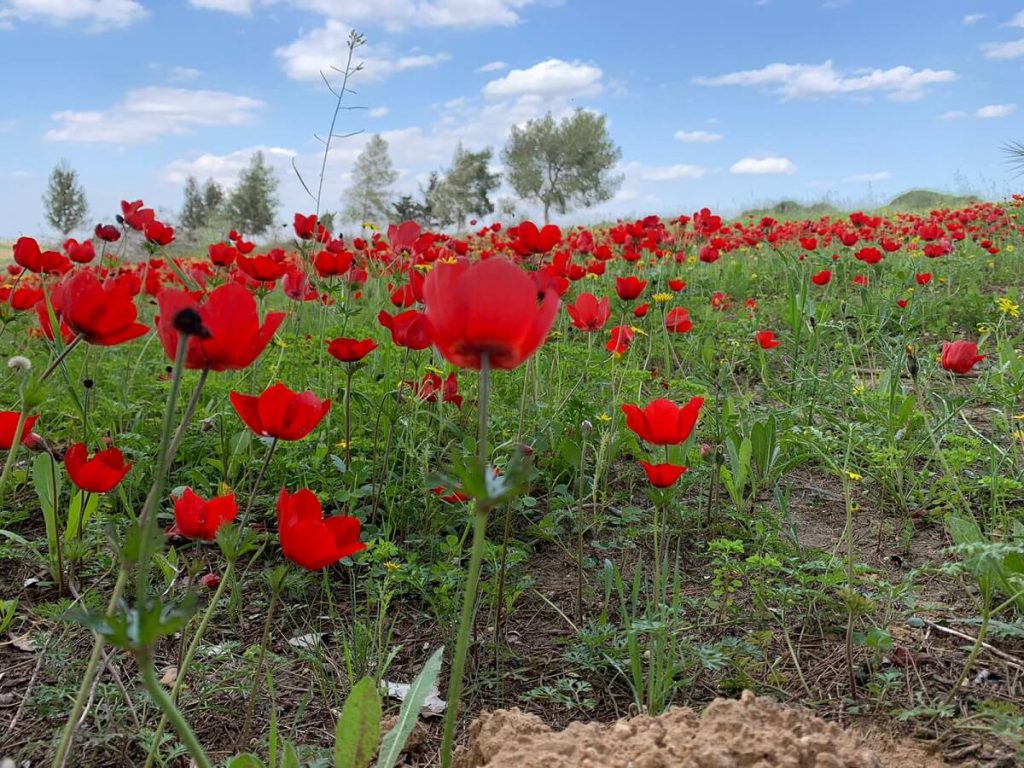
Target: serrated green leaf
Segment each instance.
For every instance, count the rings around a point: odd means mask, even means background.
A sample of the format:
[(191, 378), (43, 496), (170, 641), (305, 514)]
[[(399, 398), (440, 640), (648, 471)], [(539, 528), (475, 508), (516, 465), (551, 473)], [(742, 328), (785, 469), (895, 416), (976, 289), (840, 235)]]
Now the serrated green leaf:
[(352, 689), (345, 703), (337, 724), (334, 751), (334, 768), (367, 768), (378, 746), (382, 713), (381, 704), (376, 682), (370, 678), (363, 678)]

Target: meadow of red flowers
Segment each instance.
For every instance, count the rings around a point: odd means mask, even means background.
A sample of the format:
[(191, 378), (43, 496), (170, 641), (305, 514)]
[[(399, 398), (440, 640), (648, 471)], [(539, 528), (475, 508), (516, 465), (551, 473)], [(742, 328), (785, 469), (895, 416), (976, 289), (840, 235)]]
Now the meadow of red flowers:
[[(293, 752), (309, 762), (354, 738), (333, 727), (349, 689), (348, 713), (381, 711), (375, 687), (356, 682), (412, 675), (440, 648), (445, 713), (428, 738), (442, 765), (449, 765), (467, 711), (512, 702), (567, 719), (664, 708), (752, 686), (844, 717), (873, 714), (950, 732), (981, 723), (991, 744), (1020, 748), (1019, 628), (1024, 551), (1019, 297), (1024, 197), (914, 215), (855, 214), (812, 221), (726, 220), (709, 210), (591, 227), (492, 223), (459, 236), (425, 230), (413, 222), (343, 238), (300, 211), (288, 242), (263, 248), (234, 231), (202, 253), (189, 253), (143, 201), (128, 202), (89, 239), (52, 247), (26, 236), (17, 241), (0, 296), (2, 337), (9, 360), (0, 421), (3, 628), (22, 650), (8, 650), (11, 720), (5, 750), (36, 765), (155, 765), (216, 765), (232, 754)], [(306, 710), (327, 730), (300, 725)]]

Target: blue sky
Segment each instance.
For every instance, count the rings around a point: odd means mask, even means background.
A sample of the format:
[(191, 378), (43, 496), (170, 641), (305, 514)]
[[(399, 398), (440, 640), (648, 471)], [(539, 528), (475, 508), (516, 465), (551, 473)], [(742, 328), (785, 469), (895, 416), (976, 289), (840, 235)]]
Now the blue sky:
[(352, 103), (368, 109), (343, 113), (341, 131), (366, 130), (366, 134), (338, 142), (329, 164), (323, 207), (339, 209), (351, 162), (371, 132), (383, 133), (400, 174), (397, 192), (415, 192), (431, 170), (446, 167), (456, 144), (502, 147), (511, 126), (552, 110), (558, 116), (578, 106), (605, 112), (622, 153), (623, 186), (613, 201), (565, 219), (587, 221), (616, 216), (688, 212), (705, 205), (727, 212), (782, 197), (873, 204), (914, 186), (1003, 195), (1024, 185), (1013, 177), (999, 146), (1024, 137), (1024, 0), (720, 0), (716, 2), (557, 0), (0, 0), (0, 236), (45, 232), (40, 200), (50, 168), (63, 157), (79, 170), (90, 200), (90, 221), (110, 220), (121, 198), (142, 198), (169, 217), (180, 208), (183, 179), (189, 174), (230, 184), (256, 148), (263, 149), (281, 177), (282, 219), (312, 207), (290, 169), (293, 160), (310, 179), (319, 171), (319, 146), (312, 133), (325, 131), (334, 102), (320, 80), (319, 70), (342, 62), (345, 35), (354, 26), (367, 37)]

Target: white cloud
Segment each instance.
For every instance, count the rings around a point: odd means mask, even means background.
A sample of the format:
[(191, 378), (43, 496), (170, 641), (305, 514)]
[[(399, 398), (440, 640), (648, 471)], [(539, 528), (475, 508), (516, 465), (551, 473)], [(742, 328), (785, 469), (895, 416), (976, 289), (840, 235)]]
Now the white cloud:
[(730, 166), (730, 172), (734, 174), (749, 175), (791, 175), (797, 171), (797, 167), (789, 158), (769, 156), (759, 158), (751, 157), (743, 158)]
[(888, 171), (881, 171), (879, 172), (873, 172), (857, 174), (847, 177), (844, 181), (858, 183), (869, 183), (887, 180), (891, 178), (891, 173)]
[[(348, 57), (347, 42), (350, 28), (338, 20), (328, 19), (323, 27), (313, 30), (290, 44), (276, 49), (275, 53), (289, 77), (300, 80), (321, 80), (321, 72), (331, 75), (333, 67), (343, 67)], [(358, 75), (360, 82), (379, 80), (395, 73), (415, 69), (435, 66), (451, 59), (447, 53), (427, 54), (412, 52), (405, 55), (393, 56), (387, 48), (366, 45), (358, 49), (355, 62), (363, 62), (364, 68)]]
[(176, 66), (170, 71), (169, 79), (174, 82), (188, 82), (199, 78), (203, 74), (199, 69), (188, 67)]
[(14, 21), (38, 21), (61, 25), (72, 23), (87, 23), (93, 31), (109, 28), (125, 27), (145, 17), (147, 13), (142, 4), (136, 0), (7, 0), (3, 7), (0, 7), (0, 26), (8, 25)]
[(268, 146), (256, 146), (221, 155), (203, 154), (190, 160), (180, 159), (174, 161), (167, 166), (165, 176), (168, 181), (177, 184), (183, 184), (189, 175), (202, 180), (210, 178), (225, 187), (230, 187), (236, 182), (239, 172), (248, 166), (253, 155), (258, 151), (262, 152), (268, 165), (281, 176), (283, 172), (291, 173), (291, 159), (297, 156), (297, 152), (291, 149)]
[(1017, 58), (1024, 56), (1024, 38), (1014, 41), (1010, 41), (999, 43), (984, 43), (981, 48), (986, 58), (996, 60), (1005, 60)]
[(491, 61), (477, 68), (475, 71), (479, 73), (487, 73), (505, 70), (509, 66), (503, 61)]
[(960, 110), (947, 112), (941, 115), (939, 119), (948, 120), (955, 120), (971, 118), (982, 119), (995, 119), (1009, 116), (1016, 112), (1017, 108), (1017, 104), (997, 104), (984, 106), (972, 112), (964, 111)]
[(345, 0), (287, 0), (290, 4), (301, 10), (315, 12), (328, 18), (362, 26), (372, 25), (383, 26), (393, 32), (413, 28), (479, 28), (514, 25), (521, 20), (520, 11), (538, 0)]
[(674, 136), (675, 140), (684, 143), (711, 143), (719, 141), (724, 138), (722, 134), (700, 130), (690, 131), (679, 130), (675, 132)]
[(1024, 28), (1024, 10), (1020, 11), (1008, 22), (1006, 26), (1013, 27)]
[(128, 92), (120, 103), (104, 110), (58, 112), (50, 116), (59, 124), (46, 133), (46, 139), (52, 141), (98, 142), (129, 144), (150, 141), (164, 135), (178, 135), (187, 133), (199, 126), (237, 125), (249, 122), (265, 103), (253, 98), (224, 92), (161, 87), (147, 87)]
[(490, 98), (530, 95), (549, 97), (571, 97), (596, 95), (602, 91), (602, 70), (596, 66), (578, 61), (568, 62), (553, 58), (541, 62), (526, 69), (514, 69), (503, 77), (487, 83), (483, 89), (484, 95)]
[(387, 106), (380, 106), (368, 110), (368, 116), (372, 118), (381, 118), (386, 116), (391, 112)]
[(965, 25), (973, 25), (985, 18), (985, 14), (968, 14), (963, 17), (962, 22)]
[(915, 69), (907, 66), (899, 66), (888, 69), (860, 69), (845, 73), (836, 69), (830, 59), (821, 64), (796, 64), (774, 63), (757, 70), (740, 71), (712, 77), (697, 77), (692, 81), (699, 85), (710, 86), (740, 86), (764, 88), (781, 96), (784, 100), (811, 99), (843, 95), (861, 95), (873, 92), (885, 92), (894, 100), (910, 100), (922, 97), (928, 86), (953, 81), (957, 76), (952, 70)]
[(685, 164), (678, 164), (667, 166), (654, 166), (650, 167), (636, 166), (634, 173), (641, 180), (654, 182), (675, 181), (687, 179), (698, 179), (705, 175), (706, 169), (700, 166)]
[(253, 5), (253, 0), (189, 0), (190, 5), (197, 8), (203, 9), (220, 11), (238, 15), (247, 15), (251, 14)]

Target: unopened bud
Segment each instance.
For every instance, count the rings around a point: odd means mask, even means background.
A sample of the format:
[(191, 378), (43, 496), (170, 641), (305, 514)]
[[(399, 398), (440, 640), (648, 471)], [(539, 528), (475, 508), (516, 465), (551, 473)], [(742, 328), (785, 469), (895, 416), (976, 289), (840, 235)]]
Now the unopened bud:
[(581, 424), (581, 431), (585, 434), (590, 433), (593, 429), (593, 425), (589, 419), (584, 419)]

